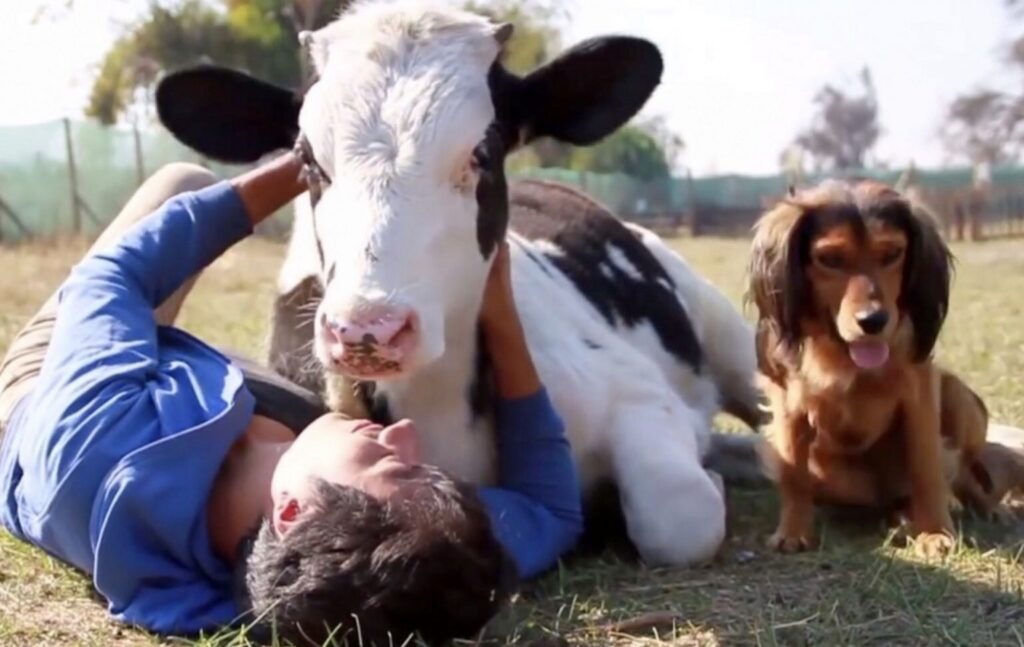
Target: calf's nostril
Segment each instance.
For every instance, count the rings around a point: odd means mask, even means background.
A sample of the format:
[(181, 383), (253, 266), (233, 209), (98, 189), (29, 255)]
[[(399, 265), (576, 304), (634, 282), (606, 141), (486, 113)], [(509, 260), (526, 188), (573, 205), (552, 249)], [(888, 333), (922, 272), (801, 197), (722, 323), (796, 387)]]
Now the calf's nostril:
[(415, 320), (414, 314), (406, 308), (382, 307), (362, 307), (353, 314), (349, 315), (328, 316), (328, 335), (334, 338), (351, 352), (357, 351), (368, 352), (393, 346), (400, 339), (404, 339)]

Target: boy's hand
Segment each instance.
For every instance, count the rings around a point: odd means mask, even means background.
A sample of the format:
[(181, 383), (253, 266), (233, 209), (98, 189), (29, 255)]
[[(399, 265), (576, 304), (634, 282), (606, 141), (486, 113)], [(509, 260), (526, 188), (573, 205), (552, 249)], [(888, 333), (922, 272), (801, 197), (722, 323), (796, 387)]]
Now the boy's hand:
[(512, 286), (509, 246), (504, 240), (497, 252), (486, 285), (480, 316), (487, 351), (490, 356), (499, 397), (510, 399), (520, 398), (531, 395), (540, 390), (541, 384), (531, 357), (515, 303)]
[(502, 241), (496, 253), (487, 281), (480, 315), (481, 321), (486, 328), (490, 328), (515, 323), (518, 319), (512, 289), (509, 247), (507, 241)]
[(302, 162), (294, 152), (288, 152), (230, 180), (243, 202), (250, 221), (255, 226), (308, 189), (302, 175)]

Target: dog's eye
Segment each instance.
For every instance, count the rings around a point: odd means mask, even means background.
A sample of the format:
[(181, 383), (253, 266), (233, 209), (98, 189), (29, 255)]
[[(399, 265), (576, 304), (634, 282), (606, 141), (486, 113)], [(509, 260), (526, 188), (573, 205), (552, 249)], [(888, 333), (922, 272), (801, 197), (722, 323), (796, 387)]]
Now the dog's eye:
[(893, 265), (899, 261), (903, 257), (904, 250), (900, 248), (895, 248), (883, 252), (880, 260), (883, 267), (888, 267)]
[(815, 255), (815, 259), (818, 264), (827, 269), (834, 270), (842, 270), (845, 266), (845, 260), (841, 253), (827, 251), (825, 252), (820, 252)]

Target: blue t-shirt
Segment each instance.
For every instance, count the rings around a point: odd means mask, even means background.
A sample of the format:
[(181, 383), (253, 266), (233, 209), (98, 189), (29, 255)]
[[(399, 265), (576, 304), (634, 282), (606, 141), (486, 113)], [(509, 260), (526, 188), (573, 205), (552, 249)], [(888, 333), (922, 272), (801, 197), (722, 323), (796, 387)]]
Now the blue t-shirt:
[[(241, 616), (232, 597), (232, 567), (214, 553), (206, 520), (206, 503), (219, 468), (233, 442), (244, 433), (253, 415), (254, 398), (245, 387), (241, 371), (221, 353), (181, 330), (156, 325), (153, 310), (183, 283), (252, 231), (242, 202), (230, 183), (223, 182), (203, 190), (178, 196), (132, 228), (117, 244), (80, 262), (62, 286), (53, 336), (36, 387), (15, 409), (0, 447), (0, 526), (87, 573), (117, 619), (160, 633), (191, 634), (231, 624)], [(576, 541), (582, 526), (578, 486), (561, 422), (543, 391), (522, 400), (501, 402), (498, 409), (499, 487), (480, 489), (496, 534), (526, 578), (551, 567)]]

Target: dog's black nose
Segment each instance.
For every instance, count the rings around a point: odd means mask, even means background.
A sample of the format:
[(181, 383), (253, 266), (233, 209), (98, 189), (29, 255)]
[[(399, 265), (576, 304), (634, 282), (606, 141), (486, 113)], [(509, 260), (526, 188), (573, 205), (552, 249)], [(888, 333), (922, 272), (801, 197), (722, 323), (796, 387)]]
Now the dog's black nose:
[(875, 335), (882, 331), (885, 327), (889, 320), (889, 314), (884, 310), (877, 310), (873, 311), (863, 311), (856, 314), (856, 319), (863, 332), (870, 335)]

